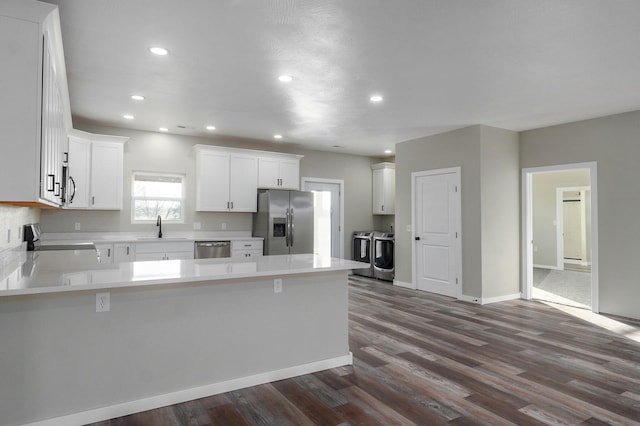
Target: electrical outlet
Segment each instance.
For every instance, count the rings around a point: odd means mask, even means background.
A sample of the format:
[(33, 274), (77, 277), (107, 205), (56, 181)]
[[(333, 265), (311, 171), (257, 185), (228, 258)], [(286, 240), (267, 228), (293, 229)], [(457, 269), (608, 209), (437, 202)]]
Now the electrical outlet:
[(282, 291), (282, 279), (274, 279), (274, 293), (281, 293)]
[(201, 228), (201, 223), (199, 222), (194, 222), (193, 225), (193, 229), (196, 230), (200, 230)]
[(228, 229), (227, 228), (227, 224), (226, 223), (222, 223), (221, 225), (221, 229), (224, 230)]
[(110, 293), (106, 292), (108, 293), (97, 293), (96, 296), (96, 312), (106, 312), (110, 311)]
[(81, 229), (81, 224), (78, 222), (76, 222), (74, 228), (77, 232), (78, 231)]

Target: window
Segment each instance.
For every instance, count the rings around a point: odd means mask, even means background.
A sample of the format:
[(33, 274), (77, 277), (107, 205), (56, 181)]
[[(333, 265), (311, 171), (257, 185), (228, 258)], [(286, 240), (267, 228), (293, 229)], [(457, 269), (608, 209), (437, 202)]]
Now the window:
[(160, 215), (163, 221), (180, 223), (184, 223), (184, 175), (134, 172), (132, 180), (132, 222), (155, 222)]

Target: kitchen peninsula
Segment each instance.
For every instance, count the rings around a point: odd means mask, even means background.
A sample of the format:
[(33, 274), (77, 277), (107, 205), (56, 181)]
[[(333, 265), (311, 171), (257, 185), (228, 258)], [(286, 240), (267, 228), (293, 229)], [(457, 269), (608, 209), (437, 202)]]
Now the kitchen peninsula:
[[(60, 252), (22, 252), (1, 264), (0, 279), (0, 332), (2, 368), (0, 372), (0, 424), (83, 424), (351, 363), (348, 345), (347, 272), (362, 265), (348, 260), (305, 255), (268, 256), (243, 259), (209, 259), (132, 262), (101, 264), (90, 261), (86, 250)], [(109, 293), (108, 300), (96, 295)]]

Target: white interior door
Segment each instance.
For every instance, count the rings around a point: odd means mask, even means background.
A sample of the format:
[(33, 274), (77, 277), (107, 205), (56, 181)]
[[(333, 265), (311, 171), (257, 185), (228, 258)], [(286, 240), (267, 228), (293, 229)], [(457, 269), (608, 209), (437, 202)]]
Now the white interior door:
[(461, 269), (460, 248), (460, 168), (413, 173), (414, 205), (414, 227), (415, 278), (416, 288), (422, 290), (453, 297), (460, 297), (461, 291), (460, 273)]
[(582, 231), (583, 227), (582, 220), (582, 208), (580, 200), (563, 200), (563, 227), (564, 259), (577, 260), (582, 260)]
[(317, 193), (314, 203), (315, 226), (314, 233), (314, 253), (322, 255), (341, 258), (344, 257), (341, 249), (343, 245), (342, 230), (342, 198), (341, 189), (342, 183), (326, 180), (309, 180), (313, 178), (303, 178), (303, 190)]

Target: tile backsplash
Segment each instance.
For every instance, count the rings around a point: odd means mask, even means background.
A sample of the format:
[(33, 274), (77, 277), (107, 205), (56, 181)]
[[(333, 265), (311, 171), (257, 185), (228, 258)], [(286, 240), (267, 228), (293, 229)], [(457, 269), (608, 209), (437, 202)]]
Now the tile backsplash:
[(40, 218), (40, 209), (29, 207), (19, 207), (0, 204), (0, 252), (18, 246), (22, 243), (22, 229), (23, 225), (28, 223), (39, 222)]

